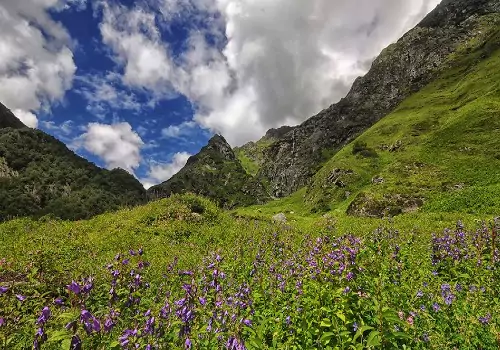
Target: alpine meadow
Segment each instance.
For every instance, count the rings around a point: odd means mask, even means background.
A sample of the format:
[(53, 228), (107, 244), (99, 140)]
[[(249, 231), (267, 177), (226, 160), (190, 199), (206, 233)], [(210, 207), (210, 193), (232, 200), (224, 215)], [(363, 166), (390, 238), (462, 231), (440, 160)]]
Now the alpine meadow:
[[(30, 128), (15, 107), (0, 103), (0, 350), (172, 349), (283, 350), (312, 349), (500, 349), (500, 0), (444, 0), (420, 18), (418, 24), (374, 58), (363, 76), (355, 79), (345, 97), (297, 125), (272, 128), (260, 139), (233, 147), (231, 135), (205, 124), (210, 139), (180, 166), (151, 186), (143, 186), (155, 176), (139, 176), (138, 166), (118, 166), (134, 143), (158, 150), (153, 140), (149, 143), (124, 133), (112, 137), (129, 142), (127, 148), (113, 148), (111, 141), (89, 147), (90, 126), (82, 137), (61, 140), (40, 129)], [(134, 38), (144, 35), (156, 39), (161, 35), (148, 29), (145, 9), (132, 18), (116, 15), (121, 26), (140, 24)], [(92, 18), (111, 9), (98, 1), (81, 1)], [(84, 157), (93, 148), (108, 157), (105, 170)], [(43, 15), (58, 17), (65, 6), (77, 6), (78, 1), (53, 1), (59, 5)], [(122, 38), (120, 50), (127, 51), (129, 42)], [(167, 31), (172, 35), (182, 30), (172, 25)], [(40, 35), (58, 37), (56, 29)], [(119, 156), (109, 156), (109, 149), (118, 150)], [(191, 56), (179, 56), (178, 61), (195, 59)], [(22, 68), (31, 75), (28, 60)], [(117, 98), (106, 90), (106, 100)], [(159, 103), (157, 94), (148, 104)], [(219, 40), (213, 32), (208, 42)], [(189, 7), (202, 6), (190, 0)], [(212, 21), (223, 20), (212, 13)], [(121, 102), (132, 102), (123, 94)], [(101, 128), (101, 136), (112, 129)], [(0, 3), (0, 23), (4, 7)], [(183, 144), (178, 134), (175, 143)]]

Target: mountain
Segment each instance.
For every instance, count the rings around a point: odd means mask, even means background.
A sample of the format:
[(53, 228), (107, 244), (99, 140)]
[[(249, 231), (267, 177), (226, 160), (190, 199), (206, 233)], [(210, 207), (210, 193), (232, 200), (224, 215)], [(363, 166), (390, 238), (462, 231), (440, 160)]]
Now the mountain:
[(0, 106), (0, 221), (19, 216), (38, 216), (49, 215), (64, 219), (82, 219), (127, 205), (136, 205), (146, 202), (146, 193), (141, 183), (123, 169), (116, 169), (109, 171), (98, 167), (69, 150), (64, 144), (53, 137), (39, 130), (27, 128), (4, 106)]
[(249, 142), (243, 146), (234, 148), (234, 152), (247, 172), (253, 176), (257, 175), (257, 174), (264, 162), (263, 153), (264, 149), (280, 139), (282, 137), (293, 129), (293, 127), (287, 126), (268, 130), (264, 137), (256, 142)]
[(327, 160), (343, 147), (396, 108), (404, 100), (431, 82), (438, 75), (451, 67), (456, 53), (470, 41), (484, 42), (484, 34), (496, 28), (488, 19), (494, 14), (500, 12), (500, 3), (496, 0), (445, 0), (418, 25), (406, 34), (396, 43), (386, 48), (374, 62), (368, 73), (363, 77), (357, 79), (346, 97), (293, 129), (281, 138), (263, 150), (263, 160), (258, 176), (270, 184), (271, 193), (277, 197), (287, 196), (305, 185)]
[(159, 198), (168, 197), (173, 194), (191, 192), (211, 198), (224, 208), (232, 208), (236, 206), (249, 205), (261, 203), (269, 199), (263, 184), (247, 173), (226, 140), (221, 135), (215, 135), (199, 153), (189, 158), (186, 165), (182, 170), (167, 181), (148, 190), (150, 198)]
[(315, 212), (336, 209), (354, 216), (379, 217), (417, 211), (435, 213), (449, 212), (485, 215), (499, 215), (500, 205), (500, 14), (482, 20), (488, 22), (491, 30), (483, 29), (482, 36), (460, 48), (450, 68), (438, 75), (434, 81), (406, 100), (393, 111), (332, 157), (312, 179), (305, 192), (306, 203)]

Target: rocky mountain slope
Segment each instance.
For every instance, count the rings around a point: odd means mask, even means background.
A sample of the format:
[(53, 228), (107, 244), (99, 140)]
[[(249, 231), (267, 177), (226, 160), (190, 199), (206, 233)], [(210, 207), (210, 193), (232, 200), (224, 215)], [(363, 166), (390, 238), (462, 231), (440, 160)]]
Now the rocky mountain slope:
[(498, 215), (500, 207), (500, 14), (489, 17), (490, 30), (483, 30), (484, 38), (464, 46), (454, 60), (452, 67), (442, 73), (430, 84), (406, 100), (392, 113), (385, 117), (330, 159), (313, 178), (305, 193), (306, 203), (315, 212), (338, 210), (356, 216), (379, 217), (417, 211), (442, 213), (455, 212), (485, 215)]
[(146, 202), (146, 193), (140, 182), (124, 170), (116, 169), (109, 171), (98, 167), (70, 151), (64, 144), (53, 137), (39, 130), (27, 128), (4, 106), (0, 104), (0, 221), (19, 216), (42, 216), (47, 214), (64, 219), (78, 219), (85, 218), (124, 206), (140, 204)]
[(246, 172), (230, 146), (222, 136), (216, 134), (199, 153), (189, 158), (186, 165), (182, 170), (167, 181), (148, 190), (149, 197), (153, 199), (167, 197), (173, 194), (191, 192), (208, 197), (214, 200), (224, 208), (262, 203), (269, 199), (263, 184)]
[(234, 152), (247, 172), (252, 175), (255, 176), (264, 162), (263, 153), (264, 149), (280, 139), (282, 137), (293, 129), (293, 127), (287, 126), (268, 130), (264, 137), (255, 142), (250, 142), (240, 147), (235, 147)]
[(331, 106), (292, 130), (279, 140), (263, 150), (263, 161), (259, 171), (259, 177), (266, 179), (274, 196), (280, 197), (287, 196), (306, 184), (325, 162), (336, 152), (397, 107), (405, 99), (429, 83), (440, 73), (451, 67), (454, 54), (470, 41), (484, 42), (484, 32), (490, 30), (489, 15), (500, 12), (500, 2), (496, 0), (445, 0), (416, 27), (406, 34), (396, 43), (386, 48), (374, 62), (369, 72), (363, 77), (356, 80), (347, 96), (338, 103)]

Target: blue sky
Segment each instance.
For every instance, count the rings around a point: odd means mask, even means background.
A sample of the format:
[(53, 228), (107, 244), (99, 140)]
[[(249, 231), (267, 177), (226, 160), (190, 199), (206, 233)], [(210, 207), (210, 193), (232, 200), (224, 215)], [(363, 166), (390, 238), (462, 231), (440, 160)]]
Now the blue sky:
[(199, 151), (214, 133), (222, 133), (233, 147), (258, 139), (270, 128), (300, 123), (344, 96), (356, 77), (365, 73), (380, 50), (397, 39), (437, 5), (438, 0), (312, 0), (306, 1), (264, 0), (1, 0), (0, 10), (0, 100), (28, 125), (45, 131), (57, 137), (77, 153), (106, 168), (122, 167), (132, 173), (147, 186), (167, 180), (184, 165), (189, 156)]

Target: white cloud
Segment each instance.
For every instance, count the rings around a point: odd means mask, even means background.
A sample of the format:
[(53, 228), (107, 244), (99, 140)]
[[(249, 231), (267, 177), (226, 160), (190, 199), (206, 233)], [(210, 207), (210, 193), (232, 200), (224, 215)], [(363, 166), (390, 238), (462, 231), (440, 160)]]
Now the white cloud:
[[(112, 50), (114, 59), (123, 70), (123, 82), (133, 88), (145, 89), (158, 98), (168, 98), (177, 93), (186, 96), (196, 108), (194, 120), (203, 127), (223, 134), (233, 146), (263, 136), (266, 129), (287, 124), (298, 124), (343, 97), (356, 77), (365, 73), (372, 61), (381, 50), (413, 26), (440, 1), (438, 0), (354, 0), (350, 1), (330, 0), (291, 1), (285, 0), (149, 0), (150, 6), (129, 8), (117, 4), (101, 3), (103, 18), (100, 28), (104, 43)], [(202, 30), (192, 30), (183, 54), (175, 56), (171, 47), (162, 40), (159, 28), (167, 27), (177, 21), (203, 23)], [(160, 14), (151, 11), (150, 7), (156, 8)], [(176, 132), (174, 126), (167, 134)]]
[(169, 127), (162, 129), (162, 136), (166, 138), (179, 138), (187, 136), (189, 136), (192, 134), (194, 127), (195, 129), (197, 125), (195, 122), (191, 121), (187, 121), (182, 123), (178, 125), (170, 125)]
[(32, 128), (36, 128), (38, 125), (38, 120), (37, 116), (30, 112), (19, 109), (14, 109), (16, 110), (12, 110), (12, 113), (27, 126)]
[(141, 180), (146, 189), (150, 187), (157, 184), (168, 180), (182, 169), (185, 165), (191, 154), (184, 152), (180, 152), (175, 154), (172, 158), (170, 163), (162, 164), (151, 164), (149, 170), (147, 178)]
[(51, 130), (64, 136), (66, 136), (70, 135), (73, 131), (73, 121), (69, 120), (67, 120), (60, 124), (57, 124), (53, 121), (43, 121), (42, 124), (46, 129)]
[(104, 119), (106, 115), (113, 112), (113, 110), (127, 110), (140, 111), (143, 106), (139, 103), (135, 94), (126, 90), (121, 84), (116, 74), (109, 73), (105, 75), (76, 76), (76, 80), (80, 86), (76, 91), (88, 101), (87, 110), (98, 117)]
[[(73, 60), (73, 54), (70, 48), (72, 44), (68, 33), (61, 25), (51, 19), (48, 10), (61, 8), (62, 1), (54, 0), (2, 0), (0, 4), (0, 65), (0, 100), (7, 106), (13, 110), (33, 111), (48, 110), (51, 104), (56, 103), (62, 100), (66, 91), (71, 88), (76, 67)], [(34, 119), (30, 115), (29, 119), (34, 125)]]
[(144, 143), (138, 134), (133, 131), (130, 123), (120, 123), (109, 125), (96, 123), (92, 123), (88, 125), (87, 131), (77, 140), (76, 149), (83, 147), (89, 152), (100, 157), (105, 162), (107, 167), (111, 169), (119, 167), (128, 171), (133, 174), (135, 169), (139, 166), (142, 158), (140, 152)]

